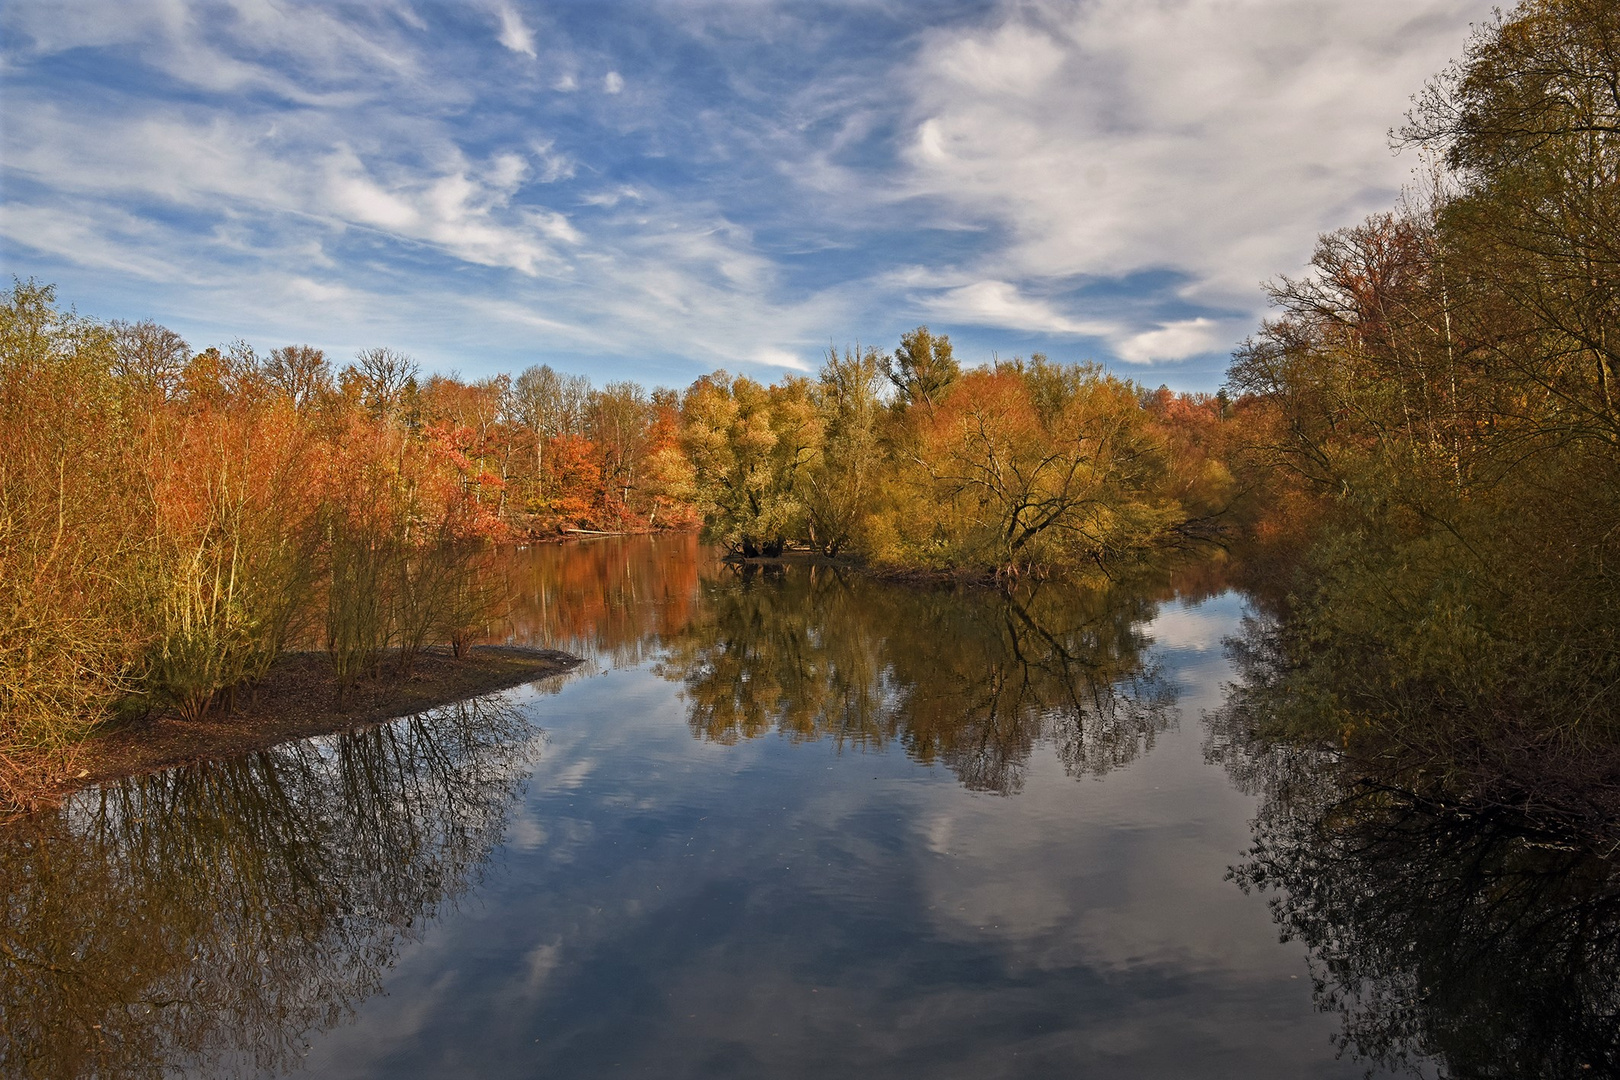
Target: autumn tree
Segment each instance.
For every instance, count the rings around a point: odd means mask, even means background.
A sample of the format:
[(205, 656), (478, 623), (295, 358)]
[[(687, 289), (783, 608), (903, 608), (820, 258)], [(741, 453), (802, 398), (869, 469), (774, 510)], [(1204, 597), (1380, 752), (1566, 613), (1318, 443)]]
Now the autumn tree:
[(733, 378), (722, 372), (699, 380), (688, 389), (682, 403), (682, 443), (694, 470), (695, 500), (711, 537), (745, 556), (779, 555), (789, 541), (803, 533), (803, 498), (810, 475), (820, 457), (823, 430), (808, 381), (793, 377), (767, 388), (746, 377)]
[(1620, 15), (1612, 4), (1572, 0), (1531, 0), (1479, 30), (1462, 59), (1421, 94), (1401, 138), (1431, 150), (1448, 171), (1425, 199), (1321, 239), (1310, 275), (1272, 289), (1280, 314), (1238, 353), (1231, 374), (1233, 388), (1266, 400), (1277, 412), (1276, 461), (1315, 488), (1329, 521), (1316, 539), (1285, 648), (1301, 708), (1288, 725), (1414, 758), (1496, 760), (1502, 776), (1522, 776), (1527, 759), (1548, 775), (1620, 734), (1620, 549), (1620, 431), (1614, 399), (1616, 301), (1620, 294), (1620, 107)]
[(126, 584), (143, 551), (142, 533), (124, 527), (139, 517), (141, 483), (121, 451), (133, 433), (115, 378), (115, 344), (107, 329), (56, 306), (55, 288), (26, 280), (0, 293), (0, 808), (52, 771), (38, 755), (67, 748), (136, 685), (129, 670), (146, 643)]
[(1614, 329), (1620, 316), (1620, 91), (1620, 10), (1604, 0), (1530, 0), (1478, 30), (1465, 55), (1420, 96), (1399, 138), (1443, 155), (1458, 189), (1444, 206), (1442, 229), (1453, 258), (1467, 267), (1450, 282), (1462, 306), (1495, 308), (1492, 331), (1479, 338), (1480, 360), (1528, 394), (1551, 396), (1558, 404), (1558, 437), (1620, 443), (1620, 414), (1617, 409), (1620, 344)]
[(879, 428), (883, 413), (882, 389), (887, 359), (874, 348), (857, 348), (845, 350), (842, 355), (830, 347), (819, 376), (816, 397), (824, 433), (821, 463), (808, 477), (805, 499), (806, 537), (811, 545), (828, 556), (837, 556), (861, 532), (863, 521), (876, 511), (886, 461)]
[(695, 472), (681, 445), (681, 398), (677, 391), (662, 388), (653, 390), (650, 401), (651, 422), (646, 435), (643, 491), (646, 497), (647, 527), (691, 528), (700, 523), (691, 503), (695, 495)]
[(621, 528), (640, 517), (632, 503), (632, 495), (640, 495), (639, 488), (646, 479), (645, 466), (648, 433), (652, 419), (652, 407), (645, 390), (634, 383), (619, 380), (591, 393), (586, 408), (586, 429), (597, 450), (602, 488), (598, 496), (604, 515), (604, 523)]
[(393, 416), (401, 411), (415, 391), (420, 367), (411, 357), (388, 347), (375, 347), (362, 350), (357, 356), (354, 370), (358, 376), (358, 385), (366, 407), (379, 416)]
[(932, 517), (933, 561), (994, 567), (1013, 572), (1033, 567), (1100, 563), (1145, 546), (1177, 519), (1177, 508), (1157, 490), (1164, 465), (1132, 386), (1089, 367), (1057, 365), (1040, 358), (969, 371), (927, 425), (916, 465), (926, 484), (927, 503), (937, 508)]
[(552, 440), (583, 437), (586, 411), (591, 389), (589, 380), (582, 376), (558, 374), (548, 364), (528, 367), (514, 381), (512, 387), (517, 418), (528, 442), (528, 459), (532, 461), (532, 470), (527, 478), (527, 509), (533, 513), (543, 513), (554, 490), (550, 481), (547, 452)]

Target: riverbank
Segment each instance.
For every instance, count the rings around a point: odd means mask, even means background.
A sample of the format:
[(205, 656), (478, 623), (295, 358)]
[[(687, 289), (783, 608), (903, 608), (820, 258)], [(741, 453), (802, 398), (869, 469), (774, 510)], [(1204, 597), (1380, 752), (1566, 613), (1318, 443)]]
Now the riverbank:
[(448, 651), (428, 650), (420, 654), (409, 677), (364, 680), (350, 690), (341, 707), (337, 703), (337, 685), (323, 652), (287, 653), (258, 686), (242, 691), (231, 710), (190, 723), (173, 714), (161, 714), (104, 728), (41, 770), (26, 794), (26, 805), (35, 809), (49, 806), (75, 790), (186, 764), (263, 750), (296, 739), (358, 730), (398, 718), (570, 671), (581, 659), (559, 651), (505, 646), (475, 646), (465, 658), (454, 658)]
[(777, 556), (746, 556), (739, 553), (729, 553), (722, 558), (726, 564), (743, 567), (771, 567), (798, 566), (821, 567), (861, 574), (878, 581), (921, 586), (964, 585), (984, 586), (1004, 584), (1011, 579), (996, 574), (993, 569), (957, 567), (949, 568), (870, 563), (858, 558), (825, 555), (814, 551), (789, 548)]
[[(1113, 587), (1124, 581), (1152, 581), (1162, 579), (1166, 584), (1194, 579), (1209, 579), (1224, 582), (1215, 589), (1231, 587), (1228, 578), (1236, 580), (1233, 562), (1225, 548), (1193, 553), (1183, 550), (1164, 550), (1155, 558), (1141, 558), (1105, 568), (1101, 563), (1055, 568), (934, 567), (876, 563), (845, 556), (829, 556), (801, 549), (789, 549), (777, 556), (746, 556), (733, 552), (722, 557), (723, 563), (747, 569), (791, 566), (821, 568), (858, 574), (879, 582), (925, 588), (959, 586), (1010, 589), (1022, 583), (1056, 579), (1091, 587)], [(1212, 595), (1207, 586), (1194, 589), (1201, 595)]]

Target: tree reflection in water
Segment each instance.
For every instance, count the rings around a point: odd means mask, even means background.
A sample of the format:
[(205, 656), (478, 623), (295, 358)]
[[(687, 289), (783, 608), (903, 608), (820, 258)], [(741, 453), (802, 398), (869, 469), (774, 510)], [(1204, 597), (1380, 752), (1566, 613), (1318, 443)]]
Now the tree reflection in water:
[(295, 743), (249, 756), (187, 767), (86, 792), (58, 812), (0, 832), (0, 1020), (0, 1074), (43, 1077), (156, 1075), (176, 1069), (267, 1071), (284, 1069), (301, 1059), (307, 1037), (342, 1022), (358, 1003), (375, 992), (400, 943), (469, 885), (503, 830), (508, 807), (532, 760), (538, 732), (498, 696), (470, 701), (355, 734)]
[(830, 567), (739, 567), (703, 580), (705, 595), (685, 629), (668, 637), (659, 673), (683, 684), (694, 735), (726, 743), (775, 731), (794, 739), (834, 738), (841, 744), (880, 747), (895, 741), (920, 763), (944, 763), (971, 789), (1008, 794), (1019, 790), (1035, 743), (1050, 739), (1070, 774), (1102, 774), (1147, 751), (1173, 718), (1171, 687), (1148, 660), (1142, 626), (1155, 614), (1156, 602), (1137, 592), (1076, 590), (1047, 582), (1012, 593), (981, 589), (929, 589), (886, 585)]
[[(1566, 830), (1533, 820), (1520, 808), (1467, 806), (1397, 787), (1325, 749), (1256, 739), (1254, 710), (1267, 708), (1264, 697), (1240, 686), (1211, 718), (1206, 754), (1226, 765), (1235, 782), (1263, 799), (1253, 826), (1253, 845), (1231, 875), (1242, 888), (1274, 891), (1270, 907), (1285, 935), (1308, 946), (1317, 1007), (1342, 1016), (1340, 1048), (1371, 1064), (1424, 1076), (1528, 1078), (1620, 1076), (1620, 866)], [(1254, 622), (1233, 649), (1253, 684), (1266, 680), (1265, 625)]]
[[(698, 598), (700, 574), (713, 574), (721, 567), (719, 550), (699, 543), (696, 534), (678, 533), (605, 538), (493, 553), (491, 564), (504, 579), (510, 603), (501, 624), (492, 629), (495, 639), (560, 649), (588, 660), (581, 671), (634, 666), (656, 655), (662, 638), (688, 622)], [(554, 693), (568, 681), (554, 678), (543, 685)]]

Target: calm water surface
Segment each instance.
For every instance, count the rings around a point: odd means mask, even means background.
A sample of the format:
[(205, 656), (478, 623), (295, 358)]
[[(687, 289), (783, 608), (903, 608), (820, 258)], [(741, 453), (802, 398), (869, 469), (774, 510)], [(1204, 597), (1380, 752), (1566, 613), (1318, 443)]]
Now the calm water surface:
[(1335, 983), (1329, 954), (1251, 885), (1257, 823), (1263, 786), (1227, 761), (1204, 715), (1219, 708), (1230, 673), (1221, 640), (1238, 631), (1245, 601), (1222, 591), (1090, 594), (1050, 585), (1023, 595), (891, 587), (819, 569), (741, 573), (686, 538), (644, 538), (517, 552), (509, 568), (520, 595), (505, 634), (587, 657), (572, 675), (350, 736), (316, 740), (85, 793), (60, 813), (0, 835), (6, 909), (0, 944), (1, 1065), (20, 1075), (216, 1075), (612, 1077), (1351, 1077), (1377, 1070), (1344, 1034), (1373, 1015)]

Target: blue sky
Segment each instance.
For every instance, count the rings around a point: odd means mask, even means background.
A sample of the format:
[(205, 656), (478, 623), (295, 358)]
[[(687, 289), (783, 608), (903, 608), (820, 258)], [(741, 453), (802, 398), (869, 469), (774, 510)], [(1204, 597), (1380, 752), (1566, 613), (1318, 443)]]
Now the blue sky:
[(1426, 80), (1457, 54), (1491, 5), (1473, 0), (909, 0), (647, 2), (172, 0), (8, 0), (0, 10), (0, 255), (4, 273), (50, 281), (86, 315), (158, 319), (199, 347), (240, 337), (260, 348), (310, 342), (341, 362), (363, 347), (386, 344), (414, 355), (426, 369), (478, 377), (542, 362), (596, 379), (679, 386), (719, 366), (769, 379), (787, 370), (814, 370), (829, 343), (892, 345), (921, 322), (950, 334), (965, 362), (1044, 351), (1057, 360), (1095, 360), (1147, 384), (1213, 391), (1231, 350), (1266, 313), (1259, 281), (1301, 269), (1318, 234), (1391, 206), (1419, 163), (1390, 153), (1386, 136)]

